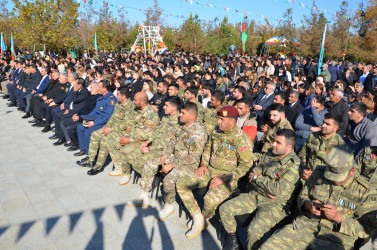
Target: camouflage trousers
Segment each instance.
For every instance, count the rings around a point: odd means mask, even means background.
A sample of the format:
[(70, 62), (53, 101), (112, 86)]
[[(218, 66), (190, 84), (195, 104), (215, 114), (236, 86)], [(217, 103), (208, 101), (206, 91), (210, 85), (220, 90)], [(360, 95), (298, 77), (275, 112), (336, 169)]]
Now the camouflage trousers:
[(97, 155), (98, 155), (96, 163), (96, 167), (103, 167), (104, 164), (109, 154), (108, 152), (108, 148), (107, 144), (109, 139), (119, 139), (121, 135), (121, 132), (111, 132), (107, 135), (105, 136), (102, 132), (102, 128), (93, 132), (91, 135), (88, 154), (89, 159), (90, 163), (94, 161)]
[[(191, 216), (200, 213), (200, 209), (193, 195), (192, 190), (204, 187), (207, 187), (212, 177), (208, 174), (199, 177), (193, 173), (192, 174), (186, 175), (179, 179), (176, 184), (177, 191), (182, 201), (189, 212)], [(214, 188), (208, 189), (204, 197), (204, 207), (202, 213), (205, 218), (211, 218), (215, 213), (218, 206), (231, 195), (232, 191), (233, 191), (228, 183), (217, 186)]]
[(141, 153), (139, 147), (140, 149), (140, 146), (143, 142), (142, 141), (138, 142), (134, 142), (123, 146), (123, 145), (120, 144), (120, 138), (111, 138), (110, 140), (109, 138), (107, 145), (108, 151), (112, 159), (113, 163), (116, 168), (122, 168), (124, 174), (129, 175), (131, 172), (131, 166), (128, 162), (127, 157), (129, 154), (131, 158), (132, 156), (132, 152), (134, 151), (138, 151)]
[(160, 159), (164, 151), (160, 150), (153, 150), (149, 153), (148, 154), (149, 156), (144, 165), (142, 174), (141, 183), (141, 187), (143, 191), (150, 192), (152, 189), (153, 182), (156, 174), (157, 174), (159, 165)]
[(278, 250), (285, 249), (311, 249), (315, 250), (330, 249), (336, 250), (345, 249), (353, 249), (355, 238), (349, 236), (350, 240), (343, 241), (347, 237), (341, 233), (337, 233), (343, 239), (340, 239), (333, 233), (329, 230), (324, 229), (318, 226), (318, 220), (314, 221), (310, 219), (303, 215), (298, 216), (292, 224), (287, 225), (278, 231), (274, 234), (261, 246), (260, 250), (267, 250), (274, 249)]
[(126, 165), (126, 169), (132, 166), (132, 169), (136, 171), (138, 174), (143, 175), (144, 169), (143, 171), (144, 167), (145, 166), (147, 161), (151, 159), (155, 159), (159, 162), (162, 152), (162, 151), (157, 150), (153, 150), (145, 154), (142, 153), (139, 148), (138, 148), (124, 156), (124, 160), (122, 162), (122, 166)]
[(260, 244), (260, 240), (263, 236), (267, 232), (283, 219), (286, 215), (282, 207), (269, 201), (265, 198), (253, 192), (243, 193), (236, 197), (226, 202), (220, 206), (219, 210), (222, 223), (225, 229), (229, 233), (235, 233), (238, 225), (234, 217), (239, 215), (250, 214), (257, 210), (256, 214), (248, 228), (248, 234), (247, 243), (248, 249), (258, 249)]

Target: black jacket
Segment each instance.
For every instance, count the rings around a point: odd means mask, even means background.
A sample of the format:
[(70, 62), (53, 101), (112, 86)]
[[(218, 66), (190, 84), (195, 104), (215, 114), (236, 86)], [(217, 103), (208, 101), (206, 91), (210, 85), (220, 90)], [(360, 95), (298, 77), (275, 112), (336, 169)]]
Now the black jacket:
[(330, 113), (336, 116), (340, 119), (341, 122), (339, 126), (339, 130), (337, 132), (342, 138), (344, 137), (348, 123), (349, 119), (348, 113), (349, 109), (349, 107), (345, 101), (344, 100), (340, 100), (340, 102), (335, 105), (334, 106), (331, 110)]
[(30, 74), (28, 78), (26, 79), (25, 83), (25, 87), (27, 91), (30, 91), (36, 88), (41, 80), (42, 78), (41, 74), (38, 70), (36, 73)]
[(294, 126), (297, 118), (302, 112), (304, 109), (304, 107), (298, 100), (293, 107), (289, 107), (289, 105), (286, 110), (286, 116), (287, 120), (291, 123), (292, 126)]
[[(86, 104), (88, 99), (89, 99), (90, 93), (87, 89), (87, 88), (83, 87), (81, 90), (74, 92), (71, 103), (73, 108), (71, 111), (71, 112), (76, 113), (80, 110), (83, 109)], [(70, 107), (70, 103), (68, 107), (69, 109)]]
[(87, 99), (85, 105), (80, 109), (76, 111), (76, 114), (80, 115), (84, 115), (88, 114), (95, 108), (97, 101), (98, 97), (102, 96), (98, 94), (96, 95), (90, 95)]
[(61, 104), (66, 96), (68, 92), (70, 85), (68, 82), (63, 84), (62, 85), (59, 81), (59, 88), (55, 96), (52, 98), (56, 105), (57, 104)]

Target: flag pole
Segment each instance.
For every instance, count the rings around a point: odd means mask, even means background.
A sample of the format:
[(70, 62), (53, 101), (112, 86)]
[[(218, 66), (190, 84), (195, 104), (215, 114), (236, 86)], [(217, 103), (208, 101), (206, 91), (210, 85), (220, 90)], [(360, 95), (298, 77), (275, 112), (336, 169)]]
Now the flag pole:
[(318, 66), (318, 75), (320, 75), (321, 71), (322, 64), (324, 52), (325, 42), (326, 32), (327, 28), (327, 24), (326, 23), (322, 39), (320, 54)]

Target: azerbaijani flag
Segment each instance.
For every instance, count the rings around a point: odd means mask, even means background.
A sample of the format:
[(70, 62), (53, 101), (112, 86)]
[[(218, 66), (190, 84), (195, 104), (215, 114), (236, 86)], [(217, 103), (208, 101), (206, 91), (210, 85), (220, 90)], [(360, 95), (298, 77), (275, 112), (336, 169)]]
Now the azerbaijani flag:
[(242, 47), (242, 55), (244, 55), (245, 51), (245, 44), (248, 37), (247, 32), (246, 34), (246, 29), (245, 24), (243, 21), (241, 27), (241, 31)]
[(0, 49), (0, 53), (4, 53), (5, 49), (4, 48), (3, 35), (1, 32), (1, 41), (0, 42), (1, 42), (0, 46), (1, 44)]
[(97, 37), (95, 32), (94, 46), (94, 51), (97, 52), (98, 51), (97, 42)]
[(318, 75), (320, 75), (321, 71), (322, 64), (324, 52), (325, 43), (325, 39), (327, 27), (327, 25), (326, 23), (323, 35), (321, 47), (318, 67)]
[(17, 60), (17, 57), (15, 51), (14, 43), (13, 39), (13, 35), (11, 33), (11, 56), (12, 60)]
[(73, 46), (71, 50), (72, 57), (76, 59), (77, 58), (75, 50), (75, 46)]

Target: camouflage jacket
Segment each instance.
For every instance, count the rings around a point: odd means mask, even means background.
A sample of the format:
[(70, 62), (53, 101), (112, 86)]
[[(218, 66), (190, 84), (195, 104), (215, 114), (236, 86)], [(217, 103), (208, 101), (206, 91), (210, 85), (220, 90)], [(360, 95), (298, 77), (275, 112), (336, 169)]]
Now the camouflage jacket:
[(368, 180), (375, 190), (376, 188), (377, 190), (377, 146), (372, 146), (370, 147), (366, 147), (358, 156), (355, 161), (355, 166), (360, 175)]
[(202, 124), (204, 124), (203, 118), (204, 120), (205, 109), (201, 103), (197, 100), (195, 102), (196, 106), (197, 104), (198, 110), (197, 121), (201, 123)]
[(133, 123), (133, 119), (135, 115), (134, 106), (133, 102), (129, 99), (127, 99), (127, 101), (123, 104), (119, 102), (116, 103), (113, 113), (109, 120), (106, 124), (106, 126), (110, 128), (112, 132), (123, 131), (130, 127)]
[(222, 106), (218, 108), (209, 108), (205, 109), (203, 119), (203, 123), (202, 123), (204, 126), (208, 135), (210, 135), (214, 129), (217, 125), (218, 118), (217, 113), (218, 110), (222, 108)]
[[(295, 221), (296, 226), (300, 227), (302, 226), (306, 227), (319, 228), (319, 233), (317, 237), (321, 236), (332, 240), (337, 239), (348, 249), (353, 248), (354, 241), (359, 238), (364, 238), (369, 237), (376, 225), (377, 203), (377, 193), (365, 179), (356, 174), (349, 179), (346, 183), (338, 186), (327, 180), (324, 176), (325, 169), (317, 169), (306, 182), (298, 198), (298, 202), (302, 213)], [(324, 204), (329, 204), (335, 206), (337, 210), (342, 216), (342, 221), (339, 225), (323, 216), (318, 217), (308, 211), (304, 207), (305, 200), (317, 200)]]
[(275, 136), (277, 132), (278, 131), (282, 129), (289, 129), (293, 130), (293, 129), (289, 121), (285, 118), (284, 120), (280, 121), (280, 123), (273, 127), (268, 130), (262, 139), (264, 142), (263, 146), (261, 150), (262, 153), (266, 153), (271, 147), (274, 140)]
[(300, 151), (298, 155), (300, 158), (305, 169), (315, 170), (317, 166), (325, 166), (325, 160), (328, 153), (331, 149), (337, 146), (346, 146), (346, 144), (343, 140), (339, 135), (335, 133), (332, 137), (328, 138), (323, 137), (319, 131), (310, 135), (308, 139), (303, 147)]
[(176, 131), (178, 128), (178, 119), (179, 113), (175, 114), (177, 115), (171, 116), (164, 116), (162, 119), (160, 124), (148, 140), (151, 141), (153, 148), (159, 150), (164, 150), (166, 146), (170, 143), (172, 139), (175, 135)]
[(231, 181), (230, 184), (232, 189), (236, 188), (238, 179), (245, 175), (245, 174), (250, 168), (253, 162), (253, 142), (247, 134), (236, 126), (235, 127), (225, 132), (221, 131), (217, 127), (213, 130), (205, 147), (202, 157), (202, 163), (208, 167), (209, 173), (212, 176), (220, 176), (225, 175), (231, 177)]
[(130, 143), (137, 141), (144, 141), (148, 140), (159, 124), (159, 117), (155, 110), (148, 104), (143, 110), (138, 110), (135, 116), (134, 122), (131, 129), (129, 136), (128, 136)]
[(176, 170), (184, 171), (188, 173), (193, 172), (198, 167), (203, 149), (207, 139), (207, 135), (203, 126), (197, 122), (193, 122), (189, 127), (184, 126), (180, 126), (177, 130), (170, 144), (166, 147), (164, 151), (164, 155), (168, 156), (167, 162), (173, 162)]
[[(256, 172), (260, 174), (254, 183), (253, 181), (252, 184), (255, 191), (260, 194), (265, 198), (274, 203), (284, 206), (288, 204), (290, 206), (294, 198), (293, 194), (298, 182), (299, 178), (299, 173), (300, 159), (293, 151), (283, 158), (284, 159), (279, 160), (277, 156), (273, 155), (270, 149), (266, 154), (260, 155), (261, 157), (258, 164), (255, 168)], [(277, 197), (274, 199), (270, 199), (267, 194), (272, 195)]]

